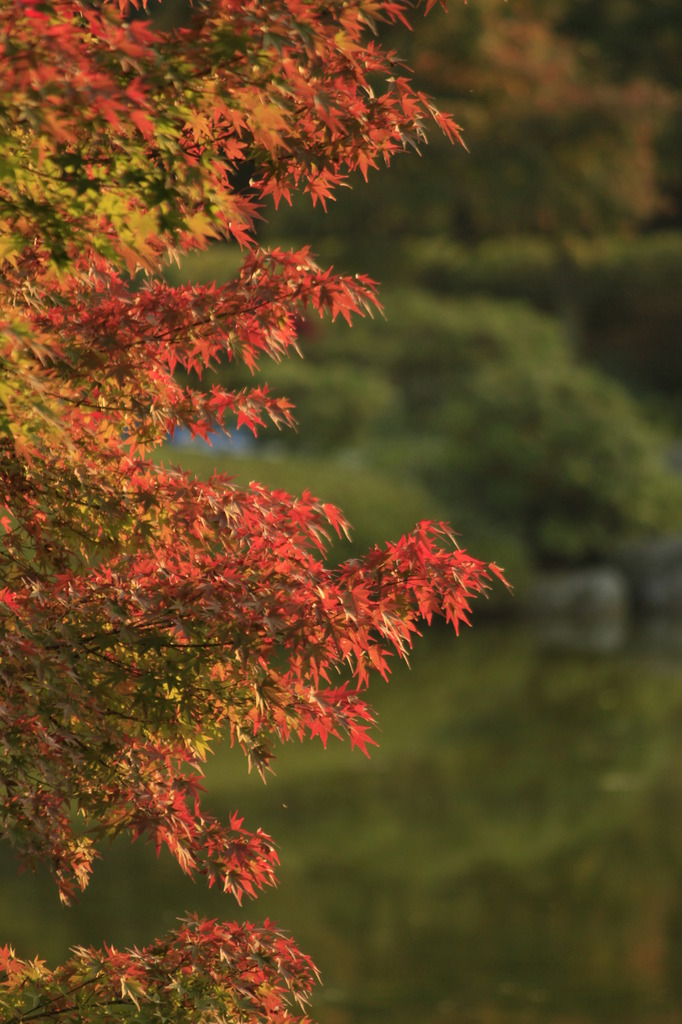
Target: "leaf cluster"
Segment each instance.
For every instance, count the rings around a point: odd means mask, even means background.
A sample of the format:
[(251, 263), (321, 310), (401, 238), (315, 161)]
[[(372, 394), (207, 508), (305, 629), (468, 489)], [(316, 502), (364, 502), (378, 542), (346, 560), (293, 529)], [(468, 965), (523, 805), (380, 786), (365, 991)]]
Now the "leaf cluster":
[[(305, 248), (293, 253), (259, 246), (253, 229), (265, 203), (303, 190), (323, 206), (354, 168), (364, 172), (423, 138), (429, 120), (455, 138), (458, 128), (413, 87), (394, 55), (368, 34), (379, 22), (403, 20), (408, 4), (373, 0), (208, 0), (182, 29), (164, 30), (115, 6), (70, 0), (9, 0), (0, 11), (0, 675), (0, 829), (26, 866), (47, 862), (67, 903), (87, 884), (101, 839), (125, 833), (169, 849), (180, 867), (240, 899), (275, 881), (277, 854), (272, 840), (233, 812), (227, 824), (204, 812), (201, 801), (202, 761), (225, 734), (263, 774), (280, 739), (342, 735), (366, 751), (373, 714), (362, 695), (371, 674), (389, 675), (392, 655), (405, 658), (421, 623), (439, 614), (458, 628), (496, 569), (459, 550), (447, 526), (423, 522), (405, 537), (332, 569), (324, 561), (330, 535), (349, 529), (340, 510), (310, 495), (239, 486), (223, 474), (204, 482), (149, 457), (176, 428), (204, 438), (217, 429), (292, 424), (291, 405), (261, 385), (201, 387), (202, 378), (218, 361), (254, 369), (261, 359), (279, 360), (295, 347), (304, 310), (349, 320), (376, 307), (374, 282), (321, 269)], [(55, 972), (3, 952), (1, 1002), (5, 1021), (88, 1020), (287, 1021), (314, 981), (314, 969), (278, 931), (193, 921), (146, 951), (81, 951)], [(170, 286), (160, 275), (167, 263), (217, 237), (243, 248), (239, 273), (225, 285)]]

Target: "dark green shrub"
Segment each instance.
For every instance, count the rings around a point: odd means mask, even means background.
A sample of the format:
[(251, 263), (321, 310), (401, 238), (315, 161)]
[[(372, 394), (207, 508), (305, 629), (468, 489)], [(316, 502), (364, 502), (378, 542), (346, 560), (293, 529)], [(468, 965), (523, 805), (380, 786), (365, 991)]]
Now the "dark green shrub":
[[(366, 439), (375, 459), (395, 473), (415, 473), (446, 503), (455, 524), (469, 541), (467, 527), (491, 529), (514, 538), (539, 561), (578, 561), (600, 557), (626, 538), (682, 526), (682, 491), (678, 481), (665, 469), (665, 442), (646, 419), (639, 405), (621, 386), (597, 370), (578, 361), (560, 323), (520, 303), (480, 299), (446, 301), (419, 291), (405, 291), (387, 297), (387, 323), (372, 325), (374, 341), (371, 349), (362, 324), (347, 337), (357, 373), (378, 362), (403, 395), (403, 420), (391, 434)], [(331, 336), (328, 349), (338, 359), (336, 339)]]

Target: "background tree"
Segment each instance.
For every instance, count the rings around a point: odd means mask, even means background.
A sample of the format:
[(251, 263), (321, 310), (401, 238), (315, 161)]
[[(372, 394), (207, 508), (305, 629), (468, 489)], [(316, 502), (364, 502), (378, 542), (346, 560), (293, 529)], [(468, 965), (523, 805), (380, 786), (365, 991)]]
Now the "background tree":
[[(601, 560), (634, 539), (681, 529), (682, 493), (671, 469), (681, 428), (682, 354), (679, 343), (682, 305), (678, 283), (682, 244), (679, 228), (680, 80), (666, 53), (679, 48), (679, 17), (666, 0), (656, 0), (644, 14), (621, 4), (481, 0), (417, 22), (414, 35), (390, 38), (401, 56), (417, 69), (418, 83), (463, 123), (469, 154), (435, 139), (418, 161), (402, 161), (349, 192), (322, 218), (297, 202), (266, 230), (274, 240), (306, 238), (338, 266), (347, 268), (360, 251), (364, 269), (396, 287), (384, 291), (391, 341), (382, 348), (340, 339), (344, 325), (312, 330), (301, 341), (308, 357), (295, 384), (296, 363), (270, 377), (271, 385), (297, 391), (301, 431), (287, 446), (335, 455), (426, 486), (480, 550), (503, 551), (518, 584), (522, 567)], [(344, 382), (354, 347), (392, 418), (350, 423), (348, 410), (361, 401), (360, 389)], [(316, 374), (334, 374), (341, 397), (326, 406), (326, 432), (307, 431), (306, 403), (312, 408)], [(644, 42), (646, 20), (656, 20), (655, 62)], [(516, 445), (519, 429), (530, 444)]]
[[(116, 7), (68, 0), (7, 0), (0, 12), (0, 305), (0, 478), (3, 542), (0, 558), (2, 832), (25, 865), (47, 862), (66, 902), (87, 884), (101, 840), (125, 833), (168, 848), (184, 872), (200, 875), (239, 899), (274, 881), (277, 857), (273, 841), (234, 813), (226, 824), (201, 809), (201, 763), (225, 734), (242, 747), (250, 766), (264, 774), (280, 739), (344, 734), (365, 750), (373, 715), (362, 694), (371, 673), (389, 674), (391, 655), (406, 656), (420, 622), (441, 614), (457, 627), (495, 569), (465, 554), (444, 526), (423, 522), (406, 537), (332, 569), (322, 561), (330, 533), (348, 528), (340, 511), (305, 492), (300, 498), (215, 475), (208, 483), (148, 457), (179, 426), (199, 437), (231, 425), (289, 424), (291, 405), (263, 385), (192, 387), (218, 360), (255, 367), (263, 357), (279, 360), (295, 347), (304, 310), (349, 319), (377, 305), (372, 281), (323, 271), (306, 249), (290, 252), (258, 246), (253, 229), (269, 198), (278, 203), (299, 189), (322, 206), (353, 170), (365, 171), (422, 139), (430, 120), (456, 139), (458, 127), (413, 88), (392, 54), (370, 35), (376, 24), (404, 21), (406, 3), (215, 0), (198, 6), (185, 27), (165, 30)], [(56, 971), (2, 950), (0, 1005), (4, 1021), (140, 1021), (291, 1020), (316, 979), (313, 964), (274, 926), (231, 925), (188, 918), (176, 931), (143, 950), (80, 949)], [(158, 275), (168, 263), (218, 237), (242, 249), (239, 273), (225, 286), (169, 286)], [(239, 187), (243, 167), (253, 168), (247, 191)]]

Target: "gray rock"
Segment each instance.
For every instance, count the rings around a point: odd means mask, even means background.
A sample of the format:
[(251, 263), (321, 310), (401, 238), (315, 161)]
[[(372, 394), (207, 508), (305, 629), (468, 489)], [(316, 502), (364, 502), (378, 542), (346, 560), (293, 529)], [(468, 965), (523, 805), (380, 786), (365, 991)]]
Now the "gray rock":
[(630, 597), (627, 579), (621, 570), (608, 566), (558, 571), (540, 575), (529, 593), (528, 608), (538, 633), (545, 645), (564, 649), (592, 651), (605, 653), (619, 650), (626, 642), (629, 630)]
[(655, 539), (632, 547), (622, 552), (619, 558), (619, 563), (628, 581), (635, 606), (648, 613), (660, 613), (682, 617), (682, 534), (677, 536)]
[(557, 571), (541, 574), (531, 589), (529, 607), (531, 612), (542, 617), (554, 617), (559, 616), (577, 619), (591, 620), (596, 617), (615, 619), (627, 618), (630, 604), (628, 581), (623, 571), (610, 565), (586, 568)]

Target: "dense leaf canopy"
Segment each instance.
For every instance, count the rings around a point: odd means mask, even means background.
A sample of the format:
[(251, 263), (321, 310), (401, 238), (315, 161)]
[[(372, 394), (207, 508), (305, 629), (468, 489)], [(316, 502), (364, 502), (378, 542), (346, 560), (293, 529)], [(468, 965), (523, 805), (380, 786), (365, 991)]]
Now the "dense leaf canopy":
[[(457, 627), (495, 569), (459, 550), (446, 526), (421, 522), (410, 535), (333, 569), (323, 562), (329, 534), (348, 529), (340, 511), (312, 496), (238, 487), (224, 475), (203, 482), (150, 456), (178, 426), (199, 437), (231, 426), (291, 423), (291, 406), (265, 387), (192, 387), (178, 378), (201, 380), (217, 362), (278, 360), (296, 347), (298, 324), (305, 309), (350, 319), (377, 306), (373, 281), (318, 268), (307, 248), (295, 253), (259, 248), (253, 228), (267, 207), (299, 189), (323, 205), (354, 168), (363, 171), (420, 141), (430, 120), (455, 139), (458, 127), (411, 86), (406, 71), (371, 33), (378, 23), (403, 21), (407, 5), (399, 0), (211, 0), (198, 6), (186, 27), (164, 31), (125, 8), (79, 0), (4, 0), (0, 12), (0, 496), (4, 537), (0, 555), (0, 744), (2, 831), (26, 865), (47, 861), (67, 902), (87, 883), (100, 840), (125, 832), (168, 848), (186, 873), (202, 875), (239, 899), (274, 881), (277, 855), (270, 837), (246, 829), (236, 811), (225, 824), (202, 811), (201, 764), (213, 744), (227, 734), (264, 773), (279, 739), (344, 734), (365, 750), (373, 715), (362, 694), (371, 673), (389, 674), (391, 655), (406, 656), (421, 621), (441, 614)], [(178, 931), (145, 951), (80, 950), (55, 973), (3, 951), (0, 1004), (4, 1021), (227, 1020), (287, 1020), (313, 984), (314, 968), (279, 931), (188, 920)], [(227, 285), (170, 287), (161, 275), (168, 262), (218, 237), (243, 247), (241, 270)]]

